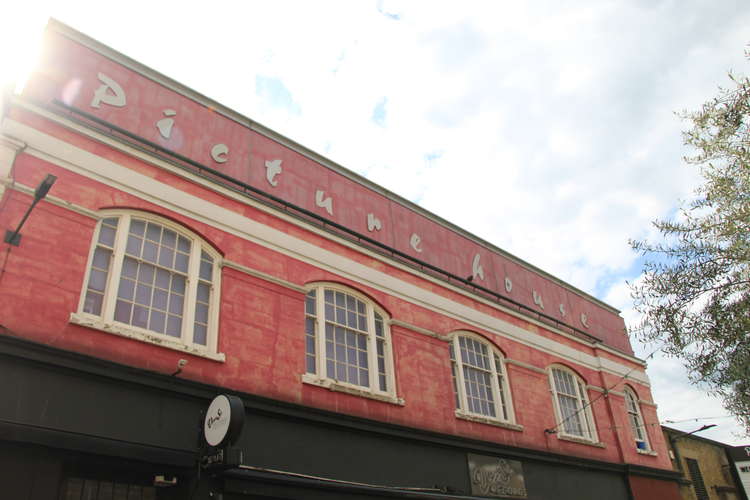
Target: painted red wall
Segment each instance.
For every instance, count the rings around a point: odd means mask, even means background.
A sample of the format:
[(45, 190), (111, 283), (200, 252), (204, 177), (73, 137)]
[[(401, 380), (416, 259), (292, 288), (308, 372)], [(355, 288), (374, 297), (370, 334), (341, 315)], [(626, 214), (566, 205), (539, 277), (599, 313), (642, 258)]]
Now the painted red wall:
[[(44, 54), (38, 69), (24, 90), (24, 96), (46, 105), (57, 99), (164, 147), (338, 223), (455, 275), (465, 277), (472, 274), (472, 260), (478, 252), (485, 275), (484, 280), (477, 278), (477, 283), (515, 301), (594, 335), (610, 346), (629, 354), (633, 354), (622, 318), (613, 310), (553, 281), (549, 278), (430, 219), (423, 214), (325, 166), (251, 129), (251, 121), (244, 118), (242, 124), (228, 118), (215, 109), (198, 103), (93, 50), (51, 30), (47, 35)], [(126, 106), (118, 107), (102, 104), (97, 109), (91, 105), (95, 91), (102, 85), (98, 74), (103, 74), (117, 82), (126, 94)], [(159, 132), (156, 125), (168, 108), (176, 112), (171, 135), (167, 140)], [(281, 159), (283, 171), (274, 187), (267, 181), (265, 162)], [(216, 163), (208, 152), (218, 143), (227, 144), (229, 151), (226, 163)], [(317, 189), (333, 199), (333, 215), (329, 214), (314, 202)], [(383, 223), (380, 231), (367, 231), (367, 216), (371, 212)], [(415, 251), (409, 243), (412, 233), (420, 235), (422, 252)], [(533, 292), (540, 294), (544, 303), (544, 309), (533, 302)], [(504, 282), (507, 276), (513, 281), (513, 290), (507, 293)], [(581, 314), (588, 316), (587, 327), (582, 324)], [(565, 315), (559, 310), (562, 303)]]
[[(182, 377), (254, 394), (403, 425), (510, 445), (616, 462), (624, 461), (655, 467), (670, 468), (661, 434), (648, 429), (657, 456), (638, 455), (621, 435), (626, 424), (623, 398), (589, 391), (602, 448), (564, 441), (543, 431), (556, 425), (547, 375), (516, 365), (507, 366), (517, 423), (524, 426), (523, 432), (455, 418), (447, 343), (394, 324), (391, 332), (398, 395), (407, 402), (402, 406), (332, 391), (300, 382), (304, 369), (303, 293), (227, 268), (222, 269), (219, 351), (226, 353), (226, 362), (222, 363), (68, 323), (70, 314), (77, 310), (96, 220), (42, 200), (24, 228), (22, 245), (11, 248), (5, 244), (0, 248), (0, 258), (5, 259), (0, 285), (0, 316), (2, 324), (19, 335), (54, 346), (163, 373), (172, 373), (179, 358), (190, 358)], [(593, 386), (613, 386), (619, 378), (569, 362), (516, 341), (500, 338), (461, 322), (271, 250), (93, 180), (24, 152), (16, 160), (12, 176), (21, 185), (35, 186), (47, 172), (59, 176), (51, 195), (92, 211), (114, 207), (127, 207), (155, 212), (171, 218), (213, 243), (228, 260), (303, 286), (314, 281), (337, 281), (367, 293), (394, 318), (443, 335), (458, 330), (472, 330), (491, 340), (507, 357), (543, 370), (553, 363), (567, 364)], [(607, 357), (629, 367), (636, 366), (629, 358), (598, 350), (453, 291), (312, 232), (229, 198), (75, 133), (31, 113), (13, 109), (11, 118), (138, 172), (330, 250), (515, 325), (591, 355)], [(30, 196), (9, 188), (0, 203), (0, 227), (13, 227), (31, 202)], [(652, 399), (647, 387), (636, 384), (641, 399)]]
[(678, 483), (659, 480), (641, 476), (630, 475), (629, 481), (633, 497), (642, 500), (681, 500)]

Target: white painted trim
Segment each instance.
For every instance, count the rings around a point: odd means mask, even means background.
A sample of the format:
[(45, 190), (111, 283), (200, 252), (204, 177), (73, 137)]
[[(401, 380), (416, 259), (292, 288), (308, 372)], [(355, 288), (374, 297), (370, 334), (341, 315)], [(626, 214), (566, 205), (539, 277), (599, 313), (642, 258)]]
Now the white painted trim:
[(224, 260), (221, 266), (236, 270), (249, 275), (278, 285), (303, 294), (306, 294), (308, 290), (304, 287), (288, 281), (281, 279), (260, 271), (255, 270), (233, 261)]
[(223, 362), (227, 359), (224, 353), (213, 352), (199, 348), (195, 345), (191, 346), (187, 346), (178, 340), (172, 340), (164, 336), (153, 334), (141, 329), (119, 323), (107, 322), (96, 316), (84, 313), (71, 313), (69, 320), (70, 323), (85, 327), (91, 328), (112, 334), (160, 346), (166, 348), (217, 361)]
[(7, 119), (3, 124), (3, 132), (24, 140), (29, 144), (28, 153), (54, 163), (64, 168), (212, 226), (229, 233), (375, 289), (497, 335), (559, 357), (564, 360), (597, 370), (601, 369), (619, 376), (627, 375), (644, 385), (650, 385), (644, 371), (631, 371), (628, 367), (607, 359), (596, 357), (462, 304), (330, 251), (316, 245), (250, 219), (240, 214), (126, 168), (20, 123)]
[(456, 409), (455, 414), (456, 418), (485, 424), (516, 431), (523, 431), (524, 427), (525, 426), (514, 423), (490, 418), (466, 412), (461, 409)]
[(547, 372), (546, 370), (532, 365), (527, 363), (510, 358), (505, 358), (505, 363), (511, 365), (517, 366), (546, 376)]
[(558, 433), (557, 436), (559, 440), (567, 441), (575, 443), (580, 444), (597, 447), (602, 449), (606, 448), (606, 444), (598, 441), (592, 441), (580, 438), (580, 437), (563, 434)]
[(394, 319), (390, 319), (389, 323), (396, 326), (411, 330), (417, 333), (443, 341), (450, 342), (451, 338), (449, 335), (441, 335), (430, 330), (422, 328), (400, 320)]
[[(64, 208), (84, 216), (97, 220), (100, 218), (97, 212), (64, 200), (49, 193), (44, 199), (44, 201), (56, 206)], [(14, 181), (0, 180), (0, 187), (4, 186), (8, 189), (10, 189), (32, 196), (34, 196), (35, 188)]]
[(637, 453), (642, 455), (653, 456), (655, 457), (658, 456), (658, 453), (652, 450), (644, 450), (636, 448)]
[(309, 373), (304, 373), (301, 377), (302, 383), (313, 385), (327, 389), (333, 392), (340, 392), (376, 400), (401, 406), (405, 406), (405, 399), (387, 394), (374, 392), (328, 378), (322, 378)]
[(585, 386), (587, 390), (592, 390), (598, 392), (603, 393), (603, 394), (608, 392), (607, 390), (602, 387), (594, 385), (589, 385), (591, 384)]
[(489, 251), (500, 255), (536, 274), (553, 282), (572, 293), (616, 314), (621, 313), (616, 308), (544, 271), (459, 227), (379, 185), (308, 148), (190, 88), (134, 60), (58, 21), (50, 19), (49, 28), (81, 44), (127, 68), (191, 100), (214, 110), (226, 118), (246, 127), (327, 168), (425, 217), (435, 223), (457, 233)]
[[(635, 357), (603, 344), (584, 339), (505, 306), (496, 301), (492, 301), (446, 281), (421, 273), (415, 268), (387, 258), (381, 254), (369, 250), (350, 241), (323, 230), (300, 219), (276, 210), (221, 185), (207, 180), (164, 159), (153, 155), (128, 143), (118, 140), (25, 101), (19, 98), (15, 100), (16, 105), (43, 116), (55, 122), (140, 159), (145, 162), (159, 167), (227, 197), (254, 207), (321, 236), (358, 251), (372, 258), (376, 259), (457, 293), (553, 332), (577, 343), (602, 350), (645, 367), (645, 362)], [(594, 369), (599, 369), (601, 365), (596, 365)], [(647, 380), (643, 383), (649, 385)]]

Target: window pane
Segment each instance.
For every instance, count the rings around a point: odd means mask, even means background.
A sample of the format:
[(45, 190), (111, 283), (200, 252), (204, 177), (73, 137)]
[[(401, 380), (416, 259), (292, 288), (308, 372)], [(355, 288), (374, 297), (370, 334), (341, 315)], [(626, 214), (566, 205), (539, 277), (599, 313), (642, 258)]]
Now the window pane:
[(156, 332), (160, 333), (164, 333), (165, 326), (166, 314), (163, 312), (155, 310), (152, 310), (149, 325), (149, 329)]
[(138, 304), (146, 306), (150, 306), (151, 302), (151, 294), (152, 290), (149, 286), (139, 283), (136, 288), (135, 301)]
[(177, 236), (175, 232), (167, 229), (164, 229), (162, 236), (162, 245), (169, 248), (173, 249), (175, 248)]
[(182, 319), (178, 316), (170, 315), (168, 316), (166, 333), (171, 336), (177, 337), (181, 337)]
[(316, 304), (315, 289), (306, 295), (305, 304), (305, 313), (308, 315), (315, 316), (316, 312)]
[(189, 255), (181, 253), (177, 253), (175, 259), (175, 269), (182, 272), (188, 272)]
[(103, 294), (98, 293), (90, 290), (86, 293), (86, 297), (84, 305), (84, 312), (93, 314), (100, 315), (103, 301)]
[(195, 321), (200, 323), (207, 324), (208, 322), (208, 306), (200, 303), (196, 305)]
[(200, 270), (199, 274), (200, 278), (209, 281), (212, 279), (213, 259), (207, 253), (203, 252), (202, 253), (200, 265)]
[(154, 266), (147, 264), (142, 264), (139, 266), (138, 277), (138, 281), (145, 284), (151, 285), (154, 280), (154, 276), (156, 268)]
[(307, 357), (306, 355), (306, 372), (308, 373), (312, 373), (312, 374), (316, 373), (316, 361), (314, 356), (312, 356), (308, 355)]
[(127, 241), (126, 248), (126, 254), (131, 255), (136, 257), (140, 257), (141, 251), (142, 240), (136, 236), (130, 234)]
[(116, 230), (115, 228), (106, 225), (102, 225), (100, 228), (99, 239), (99, 243), (111, 247), (114, 245)]
[(134, 295), (135, 286), (135, 282), (126, 278), (121, 279), (118, 291), (118, 297), (129, 301), (133, 299)]
[(315, 353), (315, 340), (313, 336), (308, 335), (307, 337), (306, 335), (306, 353), (309, 354), (314, 355)]
[(90, 275), (89, 282), (89, 288), (98, 291), (103, 292), (105, 288), (106, 283), (107, 273), (92, 268)]
[(157, 254), (157, 246), (155, 243), (148, 241), (144, 241), (142, 257), (146, 261), (154, 263), (156, 262)]
[(114, 316), (115, 321), (126, 323), (130, 324), (130, 317), (132, 308), (132, 304), (125, 302), (121, 300), (117, 300)]
[(131, 222), (130, 230), (129, 232), (134, 235), (143, 236), (145, 231), (145, 222), (141, 220), (137, 219), (132, 219)]
[(97, 268), (107, 271), (109, 269), (109, 265), (110, 257), (113, 251), (98, 246), (95, 250), (92, 262), (92, 265)]
[(206, 345), (207, 341), (207, 329), (206, 325), (196, 323), (195, 325), (193, 342), (202, 345)]
[(165, 267), (172, 268), (174, 260), (174, 252), (172, 249), (165, 247), (161, 247), (159, 254), (159, 258), (158, 260), (159, 264)]
[(148, 223), (146, 231), (146, 239), (155, 242), (160, 242), (161, 238), (161, 227), (153, 223)]
[(185, 278), (179, 275), (173, 275), (172, 280), (172, 291), (180, 294), (184, 294), (185, 290)]
[(178, 250), (183, 253), (189, 254), (190, 252), (191, 246), (191, 242), (187, 239), (184, 237), (180, 236), (178, 240)]
[(137, 261), (129, 257), (125, 257), (123, 261), (122, 274), (124, 276), (135, 279), (137, 275), (137, 268), (138, 266)]
[(155, 283), (157, 287), (165, 290), (169, 290), (170, 281), (171, 275), (168, 271), (161, 269), (156, 269), (156, 279)]
[(175, 294), (171, 294), (170, 297), (169, 312), (176, 315), (181, 315), (183, 310), (183, 305), (184, 303), (183, 296)]
[(146, 328), (148, 320), (148, 309), (138, 305), (133, 306), (133, 311), (132, 324), (135, 326)]
[(153, 300), (152, 304), (153, 308), (163, 311), (167, 311), (168, 293), (163, 290), (155, 289), (153, 295)]
[(197, 300), (201, 302), (208, 303), (210, 295), (210, 286), (205, 283), (199, 283), (197, 293)]

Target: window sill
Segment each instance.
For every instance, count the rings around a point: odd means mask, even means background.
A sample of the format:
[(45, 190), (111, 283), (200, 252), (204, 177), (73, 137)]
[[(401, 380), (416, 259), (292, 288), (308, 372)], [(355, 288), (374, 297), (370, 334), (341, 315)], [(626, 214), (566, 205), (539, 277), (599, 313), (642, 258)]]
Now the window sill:
[(518, 424), (502, 421), (478, 415), (470, 414), (457, 408), (455, 411), (456, 418), (485, 424), (516, 431), (523, 431), (523, 426)]
[(333, 392), (340, 392), (376, 400), (405, 407), (405, 402), (403, 398), (399, 398), (395, 396), (375, 393), (346, 384), (337, 381), (332, 379), (325, 379), (309, 373), (302, 374), (302, 382), (308, 384), (313, 385), (327, 389)]
[(577, 436), (573, 436), (561, 434), (558, 434), (558, 439), (575, 443), (580, 444), (596, 447), (604, 449), (607, 446), (601, 442), (597, 442), (585, 439)]
[(658, 456), (658, 455), (655, 451), (649, 450), (645, 450), (637, 448), (636, 449), (637, 453), (639, 454), (651, 456)]
[(137, 328), (117, 323), (107, 322), (96, 316), (84, 313), (71, 313), (69, 320), (70, 323), (102, 331), (123, 337), (137, 340), (166, 348), (209, 359), (223, 363), (226, 359), (225, 353), (218, 353), (209, 351), (204, 348), (186, 345), (179, 341), (163, 336), (155, 334), (150, 334)]

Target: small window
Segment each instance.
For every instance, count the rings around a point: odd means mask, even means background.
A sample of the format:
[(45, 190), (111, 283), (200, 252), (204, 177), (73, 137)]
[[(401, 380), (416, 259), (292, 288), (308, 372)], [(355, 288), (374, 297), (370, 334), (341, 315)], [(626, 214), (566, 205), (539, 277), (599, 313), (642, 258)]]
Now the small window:
[(635, 393), (630, 387), (626, 387), (624, 392), (627, 412), (632, 433), (635, 440), (635, 445), (638, 450), (649, 451), (649, 445), (646, 430), (638, 402), (638, 398)]
[(324, 380), (328, 380), (377, 394), (393, 396), (395, 392), (389, 328), (383, 311), (370, 300), (351, 290), (335, 285), (316, 286), (306, 294), (305, 306), (306, 372)]
[(553, 405), (555, 409), (558, 429), (561, 435), (571, 437), (580, 438), (594, 443), (597, 439), (585, 383), (582, 379), (569, 369), (557, 366), (550, 369), (550, 382), (553, 394)]
[(485, 340), (475, 335), (467, 334), (456, 334), (449, 345), (449, 352), (451, 361), (453, 385), (456, 407), (460, 412), (506, 422), (513, 422), (513, 413), (505, 369), (502, 355)]
[(100, 221), (94, 236), (87, 279), (80, 306), (81, 313), (98, 317), (106, 323), (111, 322), (130, 331), (139, 332), (199, 349), (216, 351), (216, 334), (218, 319), (218, 304), (219, 256), (212, 248), (195, 235), (167, 220), (148, 214), (126, 212), (109, 215)]

